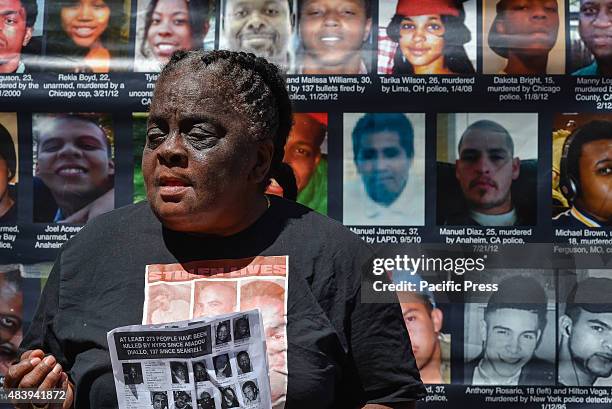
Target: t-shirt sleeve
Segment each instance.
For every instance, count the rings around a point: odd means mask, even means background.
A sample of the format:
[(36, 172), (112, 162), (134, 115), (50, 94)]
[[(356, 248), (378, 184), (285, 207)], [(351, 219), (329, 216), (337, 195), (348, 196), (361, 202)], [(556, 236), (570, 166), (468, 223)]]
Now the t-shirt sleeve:
[(70, 368), (60, 343), (56, 336), (54, 324), (59, 308), (59, 285), (61, 272), (61, 259), (62, 255), (61, 251), (55, 262), (41, 294), (35, 315), (20, 346), (20, 356), (25, 350), (38, 349), (42, 349), (47, 355), (52, 353), (65, 370)]
[(349, 324), (350, 353), (367, 403), (394, 403), (418, 400), (424, 397), (426, 393), (419, 374), (399, 304), (396, 297), (392, 295), (392, 303), (387, 299), (380, 303), (363, 302), (361, 293), (372, 286), (374, 280), (387, 281), (386, 274), (375, 278), (372, 274), (372, 252), (366, 250), (360, 252), (365, 257), (355, 257), (354, 276), (360, 275), (360, 282), (353, 281), (354, 289), (352, 296)]

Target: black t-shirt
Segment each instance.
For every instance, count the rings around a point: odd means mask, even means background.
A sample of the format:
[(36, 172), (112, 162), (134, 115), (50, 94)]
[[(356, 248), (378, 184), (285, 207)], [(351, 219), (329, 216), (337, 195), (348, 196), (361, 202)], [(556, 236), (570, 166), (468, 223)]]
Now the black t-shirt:
[(60, 252), (46, 285), (35, 317), (22, 345), (22, 349), (40, 348), (55, 355), (76, 385), (76, 407), (111, 408), (118, 407), (106, 338), (107, 331), (120, 326), (142, 323), (146, 265), (184, 263), (201, 260), (239, 259), (257, 256), (288, 256), (288, 297), (286, 301), (287, 327), (287, 408), (354, 408), (367, 403), (390, 403), (415, 400), (423, 397), (425, 392), (418, 373), (399, 305), (360, 303), (362, 273), (370, 267), (371, 249), (342, 225), (295, 203), (271, 197), (272, 206), (253, 224), (238, 234), (227, 237), (196, 236), (164, 229), (146, 202), (129, 206), (100, 216), (87, 224)]

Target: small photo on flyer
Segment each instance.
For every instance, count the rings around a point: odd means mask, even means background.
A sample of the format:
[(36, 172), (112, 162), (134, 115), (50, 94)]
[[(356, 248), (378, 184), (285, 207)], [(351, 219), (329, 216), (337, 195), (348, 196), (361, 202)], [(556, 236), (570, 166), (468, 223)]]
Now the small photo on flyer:
[(437, 225), (486, 226), (494, 227), (536, 225), (537, 206), (538, 116), (534, 113), (459, 113), (455, 114), (438, 114), (437, 127)]
[(0, 113), (0, 224), (16, 223), (18, 206), (17, 203), (17, 187), (19, 180), (18, 134), (16, 113)]
[(190, 384), (190, 379), (189, 374), (188, 365), (186, 361), (171, 361), (170, 364), (171, 380), (173, 384)]
[(407, 75), (434, 75), (475, 74), (477, 66), (477, 0), (430, 0), (426, 1), (404, 0), (379, 0), (378, 58), (377, 69), (378, 74)]
[[(252, 53), (280, 66), (282, 70), (286, 71), (290, 69), (295, 57), (295, 51), (292, 41), (295, 30), (295, 13), (293, 1), (281, 0), (274, 0), (251, 2), (247, 2), (240, 0), (220, 0), (220, 12), (219, 49)], [(261, 23), (260, 16), (266, 16), (265, 23)]]
[(450, 331), (451, 323), (449, 294), (444, 291), (432, 291), (431, 288), (445, 281), (447, 277), (442, 277), (432, 274), (421, 274), (405, 271), (393, 271), (391, 277), (394, 284), (403, 285), (411, 285), (415, 290), (397, 291), (397, 294), (405, 324), (409, 334), (410, 343), (422, 381), (426, 384), (451, 384), (451, 343), (452, 339)]
[(123, 369), (125, 384), (130, 385), (143, 384), (143, 379), (142, 368), (140, 363), (123, 363), (122, 365)]
[(215, 371), (216, 378), (220, 380), (225, 380), (231, 378), (233, 375), (229, 354), (224, 354), (213, 357), (213, 364)]
[(16, 1), (5, 1), (0, 6), (0, 16), (4, 17), (7, 30), (3, 30), (2, 43), (0, 49), (0, 74), (20, 74), (40, 71), (42, 45), (43, 41), (43, 27), (45, 0), (20, 0)]
[(593, 269), (589, 270), (559, 270), (559, 287), (558, 352), (558, 383), (565, 386), (596, 387), (612, 387), (612, 353), (610, 341), (612, 337), (612, 302), (609, 295), (612, 290), (612, 270), (606, 269)]
[(534, 75), (561, 74), (565, 73), (565, 0), (483, 0), (483, 10), (482, 14), (483, 22), (483, 73), (501, 75)]
[(196, 382), (204, 382), (209, 380), (209, 378), (207, 370), (207, 364), (205, 360), (202, 360), (198, 361), (194, 361), (192, 364), (193, 368), (194, 380)]
[(244, 382), (240, 384), (242, 393), (244, 400), (245, 405), (248, 407), (256, 405), (259, 403), (259, 390), (257, 386), (257, 379), (253, 379)]
[(234, 336), (235, 341), (239, 341), (247, 339), (250, 337), (250, 327), (248, 315), (243, 316), (233, 320)]
[(23, 337), (23, 327), (24, 319), (23, 312), (24, 300), (23, 283), (18, 265), (0, 265), (0, 294), (3, 296), (0, 299), (0, 312), (3, 321), (2, 342), (3, 353), (0, 356), (0, 378), (3, 378), (12, 364), (19, 356), (18, 349)]
[(233, 385), (225, 387), (220, 387), (219, 390), (221, 394), (221, 408), (236, 408), (240, 407), (240, 403), (238, 399), (238, 396), (236, 392), (236, 386)]
[(199, 409), (216, 409), (214, 395), (212, 390), (205, 389), (204, 391), (198, 392), (198, 396), (196, 401)]
[(293, 116), (293, 124), (285, 144), (283, 162), (287, 165), (276, 171), (265, 193), (281, 196), (290, 200), (294, 200), (322, 214), (327, 215), (328, 187), (328, 152), (327, 145), (328, 113), (301, 113), (295, 112)]
[(596, 228), (609, 227), (612, 222), (612, 183), (608, 176), (612, 167), (612, 114), (574, 113), (565, 113), (554, 116), (552, 139), (553, 148), (552, 169), (552, 215), (554, 228), (581, 230), (587, 228)]
[(423, 226), (425, 221), (425, 115), (417, 113), (346, 113), (344, 117), (343, 225), (392, 226)]
[(174, 391), (172, 392), (174, 404), (171, 407), (175, 409), (188, 409), (193, 408), (192, 391), (185, 391), (182, 390), (178, 391)]
[(159, 324), (189, 319), (191, 289), (189, 284), (168, 284), (162, 283), (151, 286), (147, 296), (147, 308), (148, 314), (144, 323), (149, 324)]
[[(373, 23), (372, 18), (373, 2), (360, 0), (329, 1), (311, 0), (296, 0), (297, 10), (297, 27), (296, 31), (298, 43), (296, 53), (294, 69), (289, 72), (293, 74), (318, 75), (367, 75), (371, 70), (371, 66), (373, 50)], [(330, 15), (334, 20), (330, 26)]]
[(205, 317), (213, 317), (217, 315), (230, 313), (236, 311), (237, 301), (237, 282), (229, 280), (199, 280), (195, 281), (193, 315), (194, 318)]
[(33, 139), (33, 161), (34, 165), (33, 190), (34, 222), (43, 223), (67, 223), (84, 224), (97, 215), (107, 212), (115, 208), (115, 181), (114, 144), (115, 136), (112, 115), (97, 113), (42, 113), (32, 115)]
[(238, 373), (238, 375), (242, 375), (247, 374), (253, 371), (253, 369), (248, 351), (240, 351), (235, 354)]
[(102, 73), (131, 70), (132, 64), (129, 54), (131, 48), (129, 44), (131, 6), (132, 2), (128, 0), (98, 0), (93, 6), (91, 0), (76, 0), (71, 2), (53, 1), (47, 2), (46, 8), (44, 32), (46, 44), (44, 62), (46, 70), (56, 72), (68, 72), (81, 73), (85, 72)]
[(464, 373), (464, 383), (468, 385), (555, 385), (556, 333), (556, 292), (555, 277), (552, 270), (531, 270), (506, 270), (484, 271), (471, 276), (474, 282), (487, 285), (491, 291), (470, 292), (465, 304), (464, 329), (465, 338), (464, 351), (465, 356)]
[(612, 50), (612, 43), (610, 39), (611, 28), (610, 23), (610, 2), (603, 0), (571, 0), (569, 4), (570, 47), (567, 73), (576, 76), (611, 75), (612, 71), (612, 61), (610, 57)]
[(134, 72), (158, 72), (169, 60), (171, 55), (178, 50), (186, 50), (201, 49), (210, 50), (214, 48), (215, 26), (215, 0), (137, 0), (138, 10), (136, 20), (136, 37), (134, 67)]
[(155, 409), (168, 409), (168, 392), (166, 391), (152, 391), (150, 392), (151, 396), (151, 400), (152, 408)]
[(225, 320), (218, 323), (214, 325), (215, 335), (215, 346), (217, 347), (225, 345), (232, 341), (232, 336), (231, 331), (230, 320)]

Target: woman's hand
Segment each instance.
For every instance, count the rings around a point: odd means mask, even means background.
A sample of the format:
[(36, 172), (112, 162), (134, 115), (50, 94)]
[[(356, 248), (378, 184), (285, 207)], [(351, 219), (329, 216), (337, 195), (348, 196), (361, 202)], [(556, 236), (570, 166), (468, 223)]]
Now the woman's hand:
[[(61, 365), (57, 362), (54, 356), (50, 355), (45, 356), (44, 352), (39, 349), (25, 351), (20, 358), (20, 362), (10, 366), (4, 380), (4, 389), (13, 389), (30, 388), (40, 390), (46, 390), (54, 388), (62, 389), (66, 391), (66, 399), (63, 404), (52, 405), (54, 407), (68, 409), (72, 407), (74, 396), (74, 387), (70, 382), (67, 375), (62, 369)], [(19, 403), (17, 407), (30, 409), (34, 406), (30, 403)]]

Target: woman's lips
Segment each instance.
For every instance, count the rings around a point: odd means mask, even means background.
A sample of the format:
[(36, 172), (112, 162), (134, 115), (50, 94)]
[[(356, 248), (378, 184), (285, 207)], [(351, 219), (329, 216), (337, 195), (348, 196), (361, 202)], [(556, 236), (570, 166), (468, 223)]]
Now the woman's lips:
[(424, 48), (418, 47), (420, 48), (411, 47), (408, 49), (410, 53), (416, 56), (421, 56), (426, 54), (429, 50), (429, 48)]
[(185, 193), (190, 186), (189, 182), (181, 178), (165, 177), (160, 179), (159, 184), (159, 192), (162, 199), (167, 200), (173, 200), (180, 199)]
[(90, 37), (94, 34), (95, 30), (95, 27), (83, 26), (77, 26), (72, 29), (74, 36), (82, 38), (86, 38)]
[(175, 51), (178, 49), (178, 45), (175, 43), (162, 43), (160, 42), (155, 45), (156, 54), (165, 56), (169, 56)]
[(184, 194), (188, 187), (186, 186), (160, 186), (159, 191), (161, 197), (162, 195), (162, 198), (174, 198), (180, 196)]

